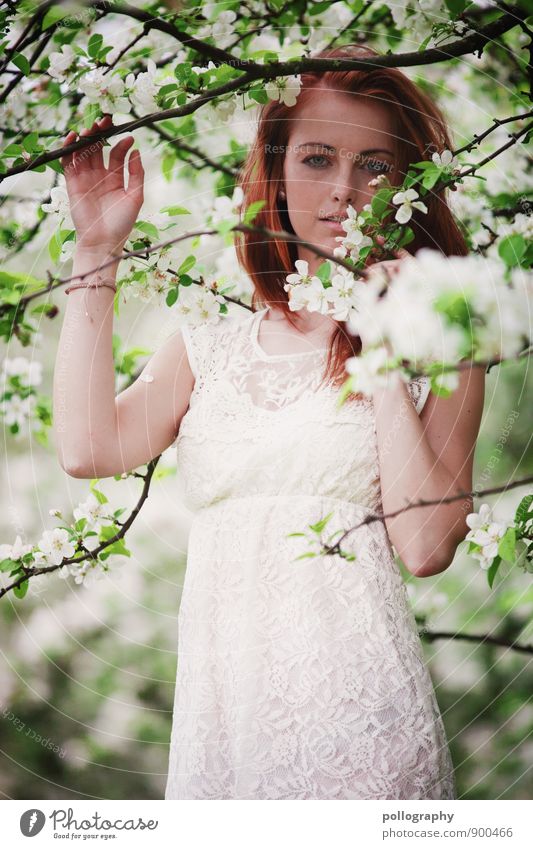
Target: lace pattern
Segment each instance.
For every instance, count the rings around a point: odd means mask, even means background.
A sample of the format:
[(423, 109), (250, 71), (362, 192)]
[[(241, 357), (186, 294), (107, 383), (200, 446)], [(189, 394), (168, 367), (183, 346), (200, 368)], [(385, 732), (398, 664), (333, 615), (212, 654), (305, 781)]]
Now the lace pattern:
[[(356, 554), (352, 563), (338, 556), (295, 559), (308, 548), (300, 537), (287, 537), (332, 512), (327, 534), (351, 527), (380, 505), (379, 469), (372, 403), (368, 400), (336, 409), (337, 390), (319, 385), (324, 364), (323, 350), (301, 355), (268, 355), (253, 344), (253, 318), (230, 319), (219, 325), (188, 329), (183, 333), (195, 380), (190, 406), (181, 423), (177, 444), (178, 463), (190, 507), (196, 512), (190, 531), (187, 566), (178, 619), (178, 662), (166, 799), (455, 799), (454, 776), (443, 723), (406, 592), (384, 525), (378, 522), (359, 527), (342, 546)], [(419, 379), (408, 390), (420, 413), (429, 388)]]

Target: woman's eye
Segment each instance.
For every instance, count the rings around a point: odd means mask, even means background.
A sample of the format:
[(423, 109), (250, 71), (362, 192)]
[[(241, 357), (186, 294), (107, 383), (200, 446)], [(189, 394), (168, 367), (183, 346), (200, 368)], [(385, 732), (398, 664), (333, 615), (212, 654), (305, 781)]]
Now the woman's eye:
[[(311, 164), (311, 160), (315, 160), (318, 159), (322, 160), (327, 163), (327, 157), (323, 155), (317, 154), (307, 157), (304, 161), (304, 163), (308, 163)], [(316, 165), (311, 165), (311, 167), (322, 167), (319, 165), (314, 164)]]
[[(374, 160), (367, 161), (367, 166), (370, 170), (374, 172), (378, 171), (379, 172), (383, 172), (387, 171), (389, 166), (385, 162)], [(378, 166), (374, 167), (371, 166)]]

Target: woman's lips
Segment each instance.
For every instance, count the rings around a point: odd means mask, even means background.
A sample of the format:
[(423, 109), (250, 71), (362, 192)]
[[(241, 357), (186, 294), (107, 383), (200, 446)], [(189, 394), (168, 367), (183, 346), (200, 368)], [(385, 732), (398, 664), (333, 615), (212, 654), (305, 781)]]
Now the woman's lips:
[(338, 222), (334, 220), (320, 219), (329, 229), (340, 234), (347, 235), (342, 225)]

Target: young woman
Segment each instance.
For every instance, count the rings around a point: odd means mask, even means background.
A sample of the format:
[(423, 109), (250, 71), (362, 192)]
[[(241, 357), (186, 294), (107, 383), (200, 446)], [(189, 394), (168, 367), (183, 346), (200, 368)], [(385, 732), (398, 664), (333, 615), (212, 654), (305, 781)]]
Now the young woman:
[[(455, 799), (454, 773), (444, 728), (414, 619), (391, 543), (409, 571), (420, 578), (445, 571), (465, 533), (470, 499), (402, 512), (396, 518), (361, 526), (347, 538), (345, 548), (356, 555), (352, 562), (337, 555), (295, 559), (310, 547), (295, 534), (331, 513), (327, 533), (352, 527), (374, 510), (393, 511), (416, 499), (436, 499), (471, 488), (472, 461), (483, 401), (483, 373), (478, 369), (462, 369), (458, 388), (447, 400), (430, 395), (425, 378), (406, 383), (394, 378), (371, 398), (355, 396), (338, 409), (338, 387), (345, 376), (344, 360), (360, 351), (360, 340), (326, 314), (290, 311), (284, 284), (297, 259), (308, 260), (310, 274), (323, 259), (299, 244), (247, 236), (238, 243), (239, 257), (254, 283), (253, 313), (233, 313), (216, 324), (182, 328), (167, 340), (146, 365), (153, 381), (138, 380), (115, 398), (112, 353), (113, 288), (80, 288), (70, 293), (56, 365), (54, 406), (58, 451), (63, 468), (76, 477), (108, 476), (140, 466), (177, 440), (178, 464), (195, 517), (190, 530), (187, 567), (179, 614), (178, 664), (166, 799)], [(265, 196), (268, 202), (255, 221), (272, 229), (284, 229), (333, 253), (342, 230), (324, 218), (345, 215), (349, 203), (359, 212), (375, 190), (369, 183), (382, 168), (399, 185), (409, 163), (452, 146), (438, 108), (396, 68), (302, 75), (302, 90), (294, 107), (272, 102), (261, 108), (257, 136), (240, 177), (246, 205)], [(124, 191), (123, 162), (131, 137), (114, 146), (107, 171), (99, 149), (65, 158), (67, 185), (78, 237), (74, 273), (79, 274), (120, 253), (142, 204), (143, 173), (138, 152), (129, 161), (129, 188)], [(427, 244), (448, 254), (466, 254), (466, 244), (441, 193), (428, 200), (428, 214), (410, 221), (416, 235), (411, 252)], [(327, 55), (374, 55), (350, 45)], [(61, 352), (74, 331), (79, 345), (67, 355)], [(118, 262), (102, 273), (102, 282), (113, 280)], [(386, 264), (393, 271), (405, 254)]]

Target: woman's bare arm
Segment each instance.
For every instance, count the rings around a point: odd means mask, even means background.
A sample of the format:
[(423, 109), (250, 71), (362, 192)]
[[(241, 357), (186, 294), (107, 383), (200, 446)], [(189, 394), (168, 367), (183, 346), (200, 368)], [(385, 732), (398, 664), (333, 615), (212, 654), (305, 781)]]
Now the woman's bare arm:
[[(185, 351), (182, 335), (179, 331), (169, 338), (154, 355), (146, 368), (155, 380), (149, 383), (139, 380), (115, 397), (115, 375), (112, 348), (114, 293), (109, 287), (73, 289), (68, 296), (54, 372), (53, 409), (54, 431), (59, 462), (70, 475), (83, 478), (104, 477), (131, 470), (149, 461), (172, 443), (188, 405), (194, 380)], [(78, 232), (73, 271), (74, 276), (89, 272), (121, 254), (143, 202), (144, 173), (139, 152), (133, 151), (129, 161), (129, 182), (126, 190), (124, 179), (124, 163), (127, 150), (134, 138), (130, 135), (111, 148), (108, 167), (104, 166), (101, 141), (62, 158), (73, 221)], [(115, 282), (119, 259), (101, 271), (104, 282)], [(111, 116), (105, 116), (85, 134), (110, 126)], [(64, 146), (72, 141), (76, 134), (72, 132), (65, 137)], [(84, 279), (92, 285), (96, 282), (92, 274)]]
[[(154, 354), (142, 372), (142, 376), (150, 375), (154, 379), (146, 383), (140, 376), (132, 385), (115, 396), (115, 375), (112, 348), (113, 316), (113, 291), (102, 286), (99, 291), (80, 289), (69, 292), (65, 317), (60, 339), (54, 374), (54, 431), (60, 464), (70, 476), (81, 478), (107, 477), (134, 469), (150, 460), (172, 444), (177, 435), (180, 421), (187, 409), (194, 382), (181, 331), (173, 333)], [(103, 258), (90, 253), (77, 252), (75, 258), (73, 274), (94, 268)], [(106, 269), (105, 280), (112, 280), (115, 275)]]

